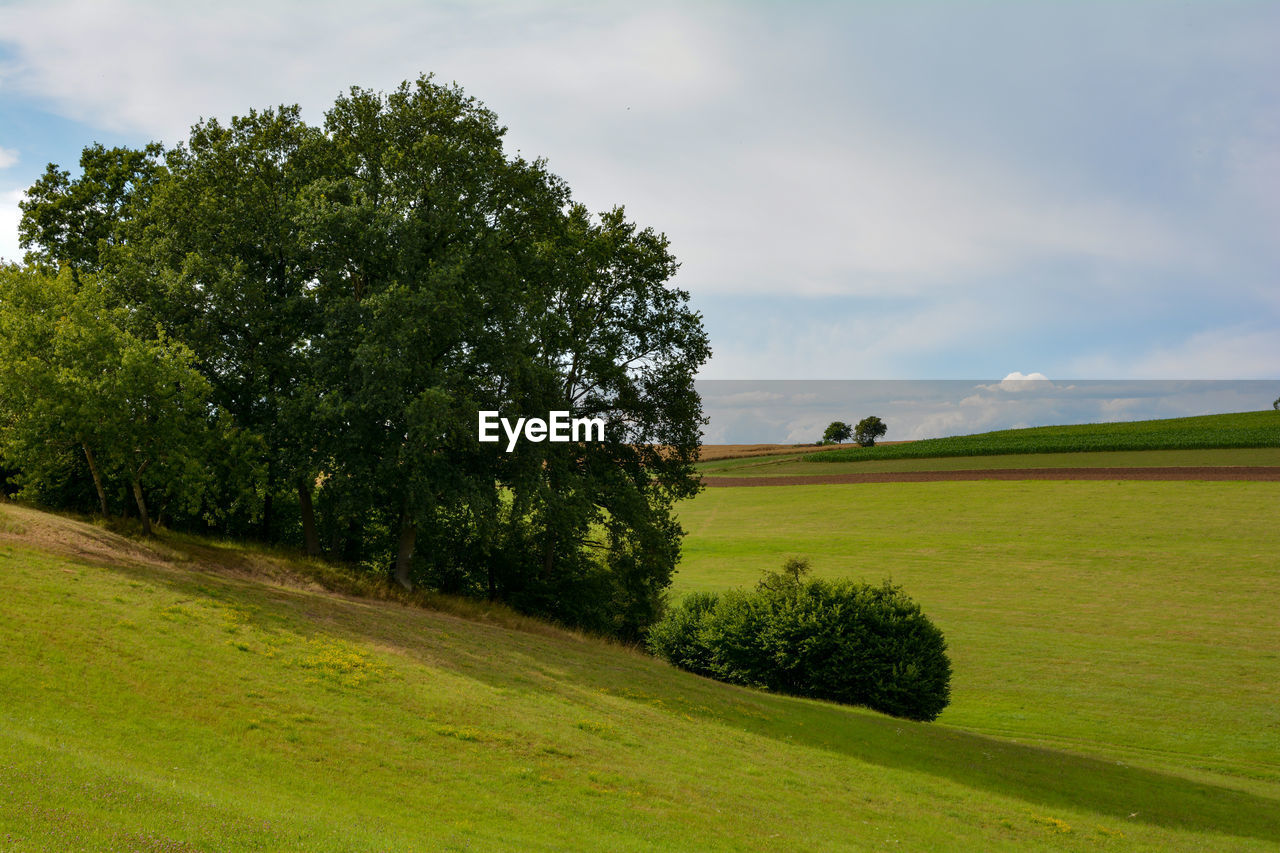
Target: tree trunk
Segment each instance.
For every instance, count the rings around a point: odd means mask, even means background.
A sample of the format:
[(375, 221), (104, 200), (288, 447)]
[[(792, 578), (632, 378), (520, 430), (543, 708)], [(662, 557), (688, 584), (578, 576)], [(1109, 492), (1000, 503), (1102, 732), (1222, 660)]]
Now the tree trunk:
[(549, 581), (551, 577), (555, 559), (555, 540), (554, 536), (550, 530), (547, 530), (544, 542), (544, 548), (542, 574), (542, 579), (544, 582)]
[(398, 553), (395, 570), (395, 580), (408, 590), (413, 590), (410, 568), (416, 537), (416, 525), (411, 521), (407, 511), (402, 513)]
[(263, 513), (260, 525), (260, 538), (265, 542), (271, 542), (271, 533), (273, 510), (273, 500), (272, 485), (268, 479), (267, 491), (264, 497), (263, 509)]
[(109, 518), (109, 512), (107, 500), (102, 480), (94, 456), (87, 443), (82, 443), (82, 445), (97, 493), (100, 503), (101, 514), (105, 518)]
[(315, 557), (320, 556), (321, 550), (315, 523), (314, 512), (311, 496), (311, 488), (306, 477), (298, 477), (297, 486), (303, 528), (305, 552), (308, 556)]
[(153, 535), (153, 531), (151, 525), (145, 502), (141, 485), (138, 477), (132, 478), (132, 488), (142, 524), (143, 534), (148, 537)]
[(267, 459), (264, 502), (260, 530), (260, 537), (265, 542), (272, 542), (273, 510), (273, 496), (276, 483), (275, 474), (274, 453), (270, 453)]

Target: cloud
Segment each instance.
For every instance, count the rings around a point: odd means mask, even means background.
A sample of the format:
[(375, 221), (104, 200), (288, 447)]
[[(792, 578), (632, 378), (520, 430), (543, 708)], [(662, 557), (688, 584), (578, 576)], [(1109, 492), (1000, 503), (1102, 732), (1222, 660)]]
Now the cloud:
[[(1143, 4), (931, 4), (927, 15), (892, 4), (631, 4), (514, 0), (493, 4), (372, 0), (358, 9), (335, 0), (156, 5), (129, 0), (13, 0), (0, 4), (0, 93), (97, 129), (175, 144), (202, 115), (223, 117), (278, 103), (300, 103), (311, 122), (352, 84), (383, 90), (431, 70), (485, 102), (509, 128), (508, 145), (545, 158), (592, 210), (624, 202), (632, 219), (666, 233), (682, 267), (676, 283), (704, 302), (716, 354), (704, 376), (995, 376), (1008, 364), (1029, 363), (1061, 375), (1274, 375), (1280, 306), (1274, 233), (1280, 222), (1275, 180), (1280, 173), (1280, 61), (1272, 47), (1280, 13), (1264, 4), (1176, 4), (1154, 16)], [(1210, 323), (1228, 333), (1171, 342), (1171, 331)], [(13, 232), (11, 204), (0, 211), (0, 253)], [(28, 160), (46, 157), (28, 142), (20, 147)], [(731, 306), (753, 297), (755, 314)]]
[(487, 8), (445, 3), (369, 2), (357, 12), (347, 4), (331, 2), (224, 3), (215, 7), (173, 6), (160, 13), (152, 5), (122, 0), (73, 0), (61, 3), (11, 3), (0, 9), (0, 29), (17, 50), (4, 72), (4, 86), (52, 102), (65, 114), (96, 126), (163, 136), (173, 143), (198, 116), (222, 116), (285, 101), (321, 110), (352, 84), (382, 89), (433, 70), (446, 82), (455, 79), (484, 100), (497, 91), (532, 100), (531, 112), (549, 106), (563, 119), (565, 107), (588, 108), (623, 102), (636, 106), (695, 102), (716, 95), (725, 81), (715, 30), (672, 4), (639, 12), (629, 8), (512, 3)]
[[(1057, 186), (1014, 165), (906, 135), (872, 115), (853, 114), (847, 120), (860, 129), (854, 146), (835, 146), (794, 139), (761, 140), (694, 177), (697, 194), (729, 217), (686, 224), (696, 246), (723, 246), (728, 235), (740, 235), (731, 254), (717, 263), (723, 287), (774, 289), (783, 280), (793, 292), (815, 294), (923, 293), (950, 289), (956, 280), (1017, 268), (1045, 255), (1126, 264), (1168, 263), (1196, 252), (1195, 241), (1182, 241), (1161, 211), (1109, 196), (1105, 191)], [(760, 246), (752, 219), (769, 210), (773, 226), (766, 246)], [(712, 259), (692, 256), (690, 262), (712, 263)], [(736, 176), (752, 176), (749, 184), (732, 178)]]
[(1106, 376), (1118, 378), (1183, 379), (1194, 380), (1231, 379), (1268, 379), (1280, 377), (1280, 336), (1274, 327), (1252, 322), (1196, 331), (1172, 343), (1149, 346), (1136, 354), (1123, 357), (1102, 354), (1076, 359), (1073, 372), (1079, 375)]
[(18, 204), (25, 196), (24, 190), (19, 189), (0, 192), (0, 261), (20, 261), (23, 254), (18, 245), (18, 227), (21, 215)]
[[(287, 3), (175, 8), (161, 14), (135, 3), (79, 1), (61, 4), (15, 3), (0, 9), (0, 26), (16, 55), (1, 82), (95, 126), (138, 132), (174, 143), (199, 116), (224, 116), (254, 107), (299, 100), (314, 118), (353, 82), (381, 89), (431, 69), (462, 84), (497, 110), (516, 142), (549, 159), (588, 203), (597, 208), (619, 201), (669, 234), (684, 265), (683, 277), (701, 292), (786, 292), (807, 295), (937, 292), (961, 277), (1017, 267), (1045, 254), (1137, 263), (1170, 263), (1195, 249), (1158, 210), (1066, 176), (1049, 180), (1033, 160), (1019, 163), (890, 117), (858, 81), (845, 81), (841, 109), (829, 109), (820, 87), (850, 72), (825, 55), (815, 65), (814, 40), (821, 40), (820, 20), (803, 14), (788, 34), (757, 33), (723, 7), (647, 6), (643, 13), (619, 4), (573, 7), (518, 3), (486, 10), (469, 6), (381, 2), (363, 9), (357, 26), (344, 4)], [(788, 65), (784, 98), (770, 65)]]
[(993, 386), (982, 386), (1008, 392), (1018, 392), (1032, 390), (1044, 391), (1054, 387), (1043, 373), (1035, 372), (1025, 375), (1017, 370), (1006, 375), (1001, 382)]
[(19, 159), (19, 155), (17, 151), (9, 149), (0, 146), (0, 169), (6, 169), (18, 163)]

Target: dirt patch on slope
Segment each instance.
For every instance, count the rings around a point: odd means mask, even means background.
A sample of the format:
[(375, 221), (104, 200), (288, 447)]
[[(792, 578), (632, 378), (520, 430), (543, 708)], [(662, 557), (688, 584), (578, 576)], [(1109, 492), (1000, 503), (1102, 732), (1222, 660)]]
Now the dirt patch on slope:
[(11, 503), (0, 503), (0, 542), (8, 542), (91, 563), (163, 566), (170, 562), (157, 550), (121, 535), (91, 524)]
[(192, 540), (169, 539), (163, 536), (147, 539), (135, 539), (87, 522), (9, 502), (0, 502), (0, 544), (11, 543), (87, 563), (108, 566), (142, 566), (168, 570), (203, 571), (222, 575), (273, 582), (286, 586), (318, 590), (322, 587), (290, 570), (283, 561), (269, 555)]
[(1218, 481), (1280, 481), (1280, 466), (1188, 466), (1184, 467), (1161, 467), (1043, 468), (953, 470), (901, 472), (856, 472), (807, 476), (753, 477), (703, 477), (703, 483), (709, 487), (815, 485), (871, 483), (963, 481), (992, 480), (1016, 481), (1025, 480), (1075, 480)]

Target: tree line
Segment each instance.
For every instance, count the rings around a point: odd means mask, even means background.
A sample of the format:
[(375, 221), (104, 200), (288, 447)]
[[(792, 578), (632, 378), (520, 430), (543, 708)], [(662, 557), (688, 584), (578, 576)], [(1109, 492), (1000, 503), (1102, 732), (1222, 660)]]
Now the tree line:
[[(77, 177), (51, 163), (23, 201), (20, 237), (27, 263), (0, 270), (0, 477), (28, 497), (57, 507), (136, 517), (145, 531), (153, 524), (292, 545), (387, 573), (401, 584), (504, 600), (524, 610), (628, 638), (638, 637), (657, 616), (679, 554), (681, 531), (671, 511), (676, 500), (692, 496), (703, 415), (692, 377), (711, 352), (699, 316), (669, 281), (678, 266), (663, 235), (630, 222), (621, 207), (592, 216), (542, 161), (508, 154), (496, 115), (458, 88), (423, 77), (383, 94), (353, 87), (313, 127), (294, 105), (201, 122), (174, 148), (84, 148)], [(605, 442), (478, 443), (476, 414), (483, 409), (522, 415), (562, 410), (607, 421)]]

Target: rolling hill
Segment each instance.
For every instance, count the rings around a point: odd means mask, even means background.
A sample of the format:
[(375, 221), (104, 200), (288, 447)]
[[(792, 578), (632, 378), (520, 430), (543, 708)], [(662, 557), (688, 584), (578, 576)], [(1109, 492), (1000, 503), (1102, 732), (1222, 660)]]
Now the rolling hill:
[(339, 569), (275, 554), (172, 535), (148, 543), (23, 507), (0, 504), (0, 845), (9, 850), (469, 849), (759, 850), (868, 849), (1272, 849), (1280, 840), (1280, 801), (1263, 787), (1025, 744), (946, 723), (912, 724), (858, 709), (748, 691), (689, 676), (634, 650), (564, 631), (488, 606), (435, 599), (433, 608), (393, 597)]

